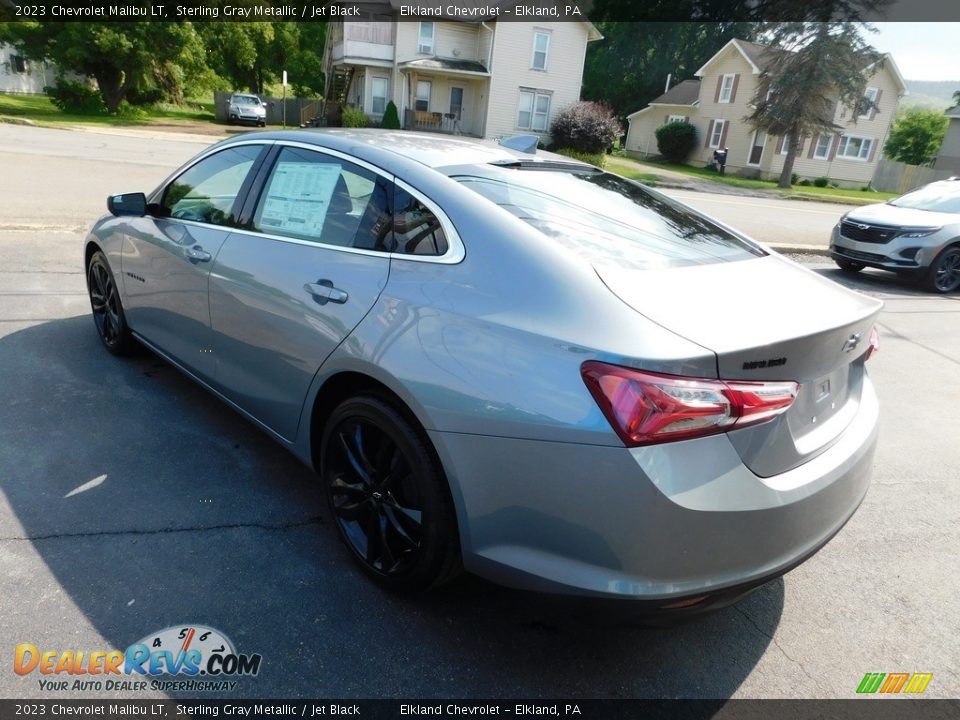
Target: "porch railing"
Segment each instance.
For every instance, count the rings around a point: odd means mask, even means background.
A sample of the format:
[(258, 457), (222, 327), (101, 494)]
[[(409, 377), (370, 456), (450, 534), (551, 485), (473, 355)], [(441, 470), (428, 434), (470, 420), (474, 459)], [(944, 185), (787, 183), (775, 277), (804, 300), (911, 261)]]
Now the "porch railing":
[(406, 109), (404, 115), (404, 129), (454, 134), (461, 134), (460, 120), (454, 114), (414, 110)]

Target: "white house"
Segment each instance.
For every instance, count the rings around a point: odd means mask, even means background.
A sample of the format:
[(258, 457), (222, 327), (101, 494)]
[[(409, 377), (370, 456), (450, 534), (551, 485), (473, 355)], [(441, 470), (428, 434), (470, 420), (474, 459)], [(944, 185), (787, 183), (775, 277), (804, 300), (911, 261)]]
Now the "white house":
[[(727, 171), (746, 176), (772, 178), (779, 177), (786, 154), (784, 137), (769, 137), (746, 122), (761, 74), (776, 53), (784, 51), (759, 44), (736, 39), (729, 42), (695, 73), (695, 79), (685, 80), (628, 117), (629, 129), (625, 145), (626, 150), (645, 155), (658, 155), (655, 130), (669, 121), (687, 121), (697, 127), (698, 145), (687, 162), (709, 163), (716, 149), (728, 148)], [(867, 84), (866, 93), (878, 108), (854, 119), (848, 108), (836, 102), (832, 121), (841, 129), (803, 140), (795, 159), (794, 172), (804, 178), (827, 177), (846, 185), (862, 185), (871, 181), (900, 99), (906, 93), (906, 85), (892, 57), (886, 54), (880, 63), (865, 69)]]
[(587, 43), (602, 37), (591, 22), (466, 21), (441, 17), (422, 21), (401, 19), (401, 4), (396, 0), (362, 3), (366, 10), (362, 15), (329, 24), (324, 64), (327, 77), (327, 99), (360, 107), (372, 121), (379, 122), (390, 99), (396, 104), (403, 127), (484, 137), (500, 137), (523, 133), (547, 136), (555, 113), (579, 100)]
[(43, 87), (54, 84), (56, 76), (55, 67), (49, 63), (27, 60), (12, 46), (0, 43), (0, 92), (11, 93), (36, 94), (43, 93)]

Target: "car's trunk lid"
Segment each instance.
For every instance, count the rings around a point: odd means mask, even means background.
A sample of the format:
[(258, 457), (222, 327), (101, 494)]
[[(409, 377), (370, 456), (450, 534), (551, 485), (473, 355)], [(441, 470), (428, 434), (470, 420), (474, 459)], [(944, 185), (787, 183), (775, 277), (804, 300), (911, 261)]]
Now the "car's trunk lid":
[(852, 291), (774, 255), (761, 258), (652, 271), (595, 266), (599, 277), (618, 298), (645, 316), (680, 335), (715, 352), (719, 378), (727, 380), (792, 380), (802, 384), (797, 399), (788, 411), (771, 422), (728, 433), (746, 465), (763, 477), (791, 469), (824, 450), (838, 437), (857, 411), (863, 379), (863, 357), (882, 302)]

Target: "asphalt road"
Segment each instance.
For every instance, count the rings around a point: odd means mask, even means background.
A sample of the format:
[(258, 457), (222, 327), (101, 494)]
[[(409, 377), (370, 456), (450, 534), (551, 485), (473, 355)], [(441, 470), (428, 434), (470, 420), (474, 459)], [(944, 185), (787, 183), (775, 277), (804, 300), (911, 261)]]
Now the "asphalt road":
[[(0, 166), (5, 169), (0, 206), (0, 646), (8, 660), (0, 665), (0, 697), (161, 697), (164, 692), (42, 692), (34, 676), (16, 676), (10, 662), (14, 645), (30, 641), (43, 649), (95, 651), (125, 647), (150, 633), (172, 625), (200, 623), (222, 630), (242, 652), (263, 654), (260, 676), (242, 681), (229, 697), (644, 697), (851, 697), (865, 672), (933, 672), (926, 696), (960, 696), (960, 600), (956, 579), (960, 564), (960, 412), (960, 296), (934, 297), (873, 271), (851, 279), (822, 263), (812, 269), (886, 301), (881, 321), (881, 353), (869, 362), (884, 408), (873, 486), (857, 515), (827, 547), (807, 563), (728, 609), (677, 627), (652, 629), (641, 626), (628, 609), (516, 592), (469, 577), (424, 599), (405, 599), (380, 592), (355, 571), (337, 540), (312, 474), (251, 425), (149, 353), (122, 362), (101, 350), (90, 318), (79, 257), (84, 228), (101, 210), (107, 192), (153, 188), (171, 169), (202, 146), (179, 141), (0, 126)], [(779, 211), (753, 207), (755, 218), (773, 228)]]
[(832, 229), (844, 213), (852, 208), (848, 206), (828, 203), (695, 192), (682, 190), (660, 189), (666, 194), (745, 233), (749, 236), (766, 243), (827, 247)]

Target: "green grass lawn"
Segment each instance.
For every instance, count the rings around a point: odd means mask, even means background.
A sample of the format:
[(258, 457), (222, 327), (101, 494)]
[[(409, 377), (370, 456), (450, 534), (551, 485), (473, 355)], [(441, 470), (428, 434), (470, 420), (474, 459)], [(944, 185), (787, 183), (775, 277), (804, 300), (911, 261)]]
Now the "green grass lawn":
[(0, 117), (5, 116), (26, 119), (39, 124), (61, 125), (66, 124), (117, 125), (148, 125), (154, 122), (175, 120), (190, 121), (212, 121), (214, 117), (214, 106), (212, 101), (189, 101), (182, 107), (164, 104), (143, 108), (142, 116), (134, 118), (107, 114), (84, 115), (61, 112), (45, 95), (28, 95), (0, 94)]
[(858, 189), (808, 186), (795, 185), (789, 190), (778, 188), (775, 182), (755, 179), (743, 178), (731, 175), (720, 175), (707, 167), (697, 167), (681, 164), (643, 161), (642, 167), (625, 157), (610, 157), (607, 162), (607, 169), (630, 178), (645, 182), (644, 177), (649, 176), (648, 167), (659, 168), (683, 174), (693, 178), (746, 189), (767, 190), (789, 198), (807, 199), (844, 202), (850, 204), (867, 204), (881, 202), (897, 197), (897, 193), (866, 191)]

